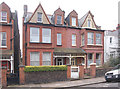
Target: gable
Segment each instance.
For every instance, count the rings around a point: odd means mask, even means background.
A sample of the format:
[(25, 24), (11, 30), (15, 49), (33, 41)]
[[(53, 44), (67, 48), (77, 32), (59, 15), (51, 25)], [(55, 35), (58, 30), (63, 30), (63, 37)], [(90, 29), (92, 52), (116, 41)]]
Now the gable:
[(39, 5), (31, 17), (29, 21), (29, 22), (36, 23), (37, 23), (38, 13), (42, 13), (42, 23), (45, 24), (50, 24), (49, 20), (41, 5)]
[(77, 16), (78, 15), (76, 11), (74, 10), (69, 14), (72, 16)]
[(89, 13), (84, 22), (82, 26), (83, 27), (88, 27), (88, 20), (90, 20), (91, 26), (90, 24), (90, 28), (94, 28), (97, 29), (96, 26), (96, 25), (93, 18), (90, 13)]

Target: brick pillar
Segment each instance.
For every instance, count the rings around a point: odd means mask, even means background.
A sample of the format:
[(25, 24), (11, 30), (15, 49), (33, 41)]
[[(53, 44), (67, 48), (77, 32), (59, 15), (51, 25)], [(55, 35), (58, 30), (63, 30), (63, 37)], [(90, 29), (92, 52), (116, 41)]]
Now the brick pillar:
[(96, 63), (91, 63), (90, 66), (90, 76), (92, 77), (96, 77)]
[(1, 79), (2, 87), (7, 87), (7, 75), (6, 77), (7, 72), (7, 68), (6, 67), (2, 67), (2, 75)]
[(19, 83), (21, 84), (25, 84), (25, 77), (24, 68), (25, 66), (24, 65), (20, 65), (19, 68)]
[(84, 78), (84, 66), (86, 65), (83, 64), (78, 65), (79, 67), (79, 78), (82, 79)]
[(71, 78), (71, 65), (68, 64), (67, 67), (67, 77), (68, 79)]

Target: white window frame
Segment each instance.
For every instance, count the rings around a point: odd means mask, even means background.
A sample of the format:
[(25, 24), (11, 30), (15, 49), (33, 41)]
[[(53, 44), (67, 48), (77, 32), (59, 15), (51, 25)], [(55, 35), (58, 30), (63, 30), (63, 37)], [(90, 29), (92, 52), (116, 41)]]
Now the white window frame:
[(84, 46), (85, 44), (85, 35), (84, 34), (80, 35), (82, 36), (81, 42), (82, 44), (80, 45)]
[[(49, 28), (42, 28), (42, 43), (51, 43), (51, 29)], [(46, 32), (43, 32), (46, 30), (47, 31), (48, 29), (49, 33), (49, 34), (46, 35)]]
[(62, 34), (61, 33), (57, 33), (57, 45), (62, 45)]
[(74, 17), (72, 17), (72, 26), (76, 26), (76, 18)]
[[(87, 56), (87, 66), (90, 66), (91, 63), (93, 63), (93, 53), (88, 53)], [(92, 59), (89, 59), (89, 55), (92, 54)]]
[[(57, 24), (63, 24), (62, 23), (62, 16), (61, 15), (57, 15)], [(60, 17), (60, 18), (59, 19), (59, 17)], [(59, 22), (60, 22), (61, 23), (59, 23)]]
[[(38, 12), (37, 15), (37, 22), (42, 23), (43, 20), (42, 13)], [(40, 15), (38, 14), (41, 14), (41, 17), (39, 17)], [(41, 20), (40, 21), (40, 19), (41, 19)]]
[[(40, 31), (39, 33), (40, 28), (36, 27), (30, 27), (30, 42), (37, 43), (41, 42), (40, 41), (40, 35), (39, 37)], [(36, 34), (31, 33), (34, 32), (31, 30), (37, 30), (39, 32)], [(36, 38), (37, 38), (37, 39), (36, 40)]]
[[(60, 64), (59, 65), (61, 64), (59, 63), (57, 62), (61, 62), (63, 66), (63, 58), (56, 58), (56, 65)], [(61, 61), (58, 61), (58, 59), (61, 59)]]
[[(43, 52), (42, 55), (42, 65), (48, 66), (51, 65), (51, 57), (51, 52)], [(46, 53), (48, 53), (48, 54), (50, 57), (50, 58), (47, 59), (43, 57), (47, 57), (47, 55), (43, 55)], [(48, 62), (48, 63), (47, 64), (47, 62)], [(46, 63), (46, 64), (45, 65), (45, 63)]]
[[(74, 34), (72, 34), (72, 46), (76, 46), (76, 35)], [(75, 44), (74, 45), (74, 43), (75, 43)]]
[[(7, 12), (6, 11), (2, 11), (1, 14), (1, 22), (8, 22), (7, 21)], [(6, 15), (4, 16), (2, 16), (2, 13), (6, 13)], [(6, 21), (2, 20), (2, 18), (6, 18), (6, 20), (4, 20)]]
[[(93, 45), (94, 44), (94, 34), (93, 32), (88, 32), (87, 37), (87, 45)], [(89, 44), (89, 40), (92, 42), (93, 42), (93, 43), (90, 43)], [(88, 35), (91, 34), (91, 36)], [(92, 38), (92, 36), (93, 36), (93, 37)]]
[[(7, 48), (7, 36), (6, 32), (1, 32), (0, 33), (1, 38), (0, 36), (1, 40), (0, 38), (0, 47), (5, 48)], [(3, 44), (2, 46), (3, 40), (6, 41), (6, 45), (4, 47)], [(3, 39), (2, 35), (4, 34), (2, 33), (5, 33), (5, 39)]]
[[(40, 66), (40, 53), (39, 52), (30, 52), (30, 64), (31, 66)], [(37, 65), (33, 65), (34, 63), (32, 64), (32, 62), (36, 62), (37, 63)], [(35, 53), (36, 53), (37, 56), (38, 56), (38, 59), (35, 57)], [(33, 55), (34, 54), (34, 56)], [(33, 57), (32, 57), (33, 56)], [(34, 57), (34, 58), (33, 57)], [(33, 59), (32, 59), (33, 58)]]
[[(100, 66), (101, 64), (101, 53), (96, 53), (96, 66)], [(99, 59), (97, 59), (97, 54), (99, 54)], [(99, 65), (98, 63), (99, 61)]]
[[(96, 33), (96, 45), (101, 45), (102, 43), (102, 39), (101, 41), (102, 37), (101, 39), (102, 35), (101, 33)], [(101, 43), (97, 43), (97, 39), (98, 41)], [(97, 36), (98, 34), (98, 38)]]

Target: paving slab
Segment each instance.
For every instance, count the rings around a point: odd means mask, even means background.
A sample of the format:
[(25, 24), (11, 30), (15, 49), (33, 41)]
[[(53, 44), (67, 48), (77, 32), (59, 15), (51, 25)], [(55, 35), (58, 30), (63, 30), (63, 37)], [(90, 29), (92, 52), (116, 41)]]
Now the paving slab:
[(105, 82), (105, 81), (104, 77), (99, 77), (97, 78), (85, 79), (81, 80), (67, 81), (56, 82), (44, 84), (29, 84), (21, 85), (17, 85), (7, 86), (10, 87), (52, 87), (56, 88), (69, 87), (82, 86), (93, 84), (102, 83), (100, 82)]

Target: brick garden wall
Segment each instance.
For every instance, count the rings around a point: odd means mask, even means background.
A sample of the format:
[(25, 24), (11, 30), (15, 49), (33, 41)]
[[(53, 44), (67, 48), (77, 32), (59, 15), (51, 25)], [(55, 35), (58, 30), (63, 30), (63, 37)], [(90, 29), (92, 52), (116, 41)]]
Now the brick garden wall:
[(25, 72), (25, 83), (28, 84), (33, 83), (31, 84), (36, 83), (45, 83), (59, 81), (63, 81), (68, 80), (67, 77), (67, 71), (50, 71), (48, 72)]
[(113, 69), (112, 67), (108, 68), (96, 68), (96, 77), (100, 77), (105, 75), (105, 73)]

